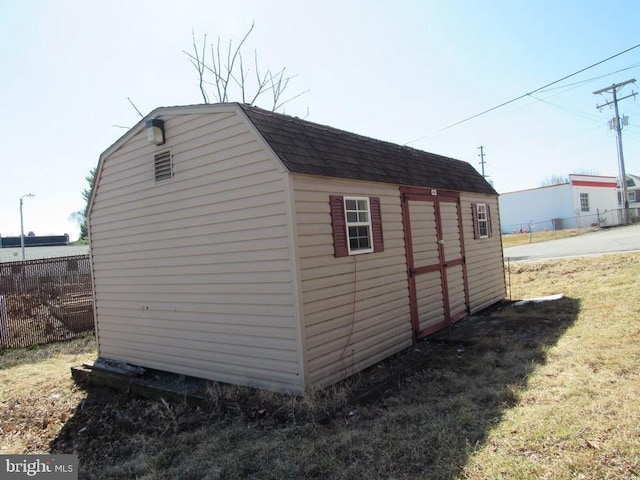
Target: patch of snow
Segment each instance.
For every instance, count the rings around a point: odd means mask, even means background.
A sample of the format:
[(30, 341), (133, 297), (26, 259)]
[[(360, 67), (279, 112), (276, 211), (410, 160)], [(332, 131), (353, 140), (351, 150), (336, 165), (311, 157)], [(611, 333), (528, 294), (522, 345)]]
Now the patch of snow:
[(555, 301), (564, 298), (564, 294), (555, 294), (547, 296), (521, 300), (514, 303), (515, 306), (522, 306), (531, 303), (540, 303), (550, 301)]

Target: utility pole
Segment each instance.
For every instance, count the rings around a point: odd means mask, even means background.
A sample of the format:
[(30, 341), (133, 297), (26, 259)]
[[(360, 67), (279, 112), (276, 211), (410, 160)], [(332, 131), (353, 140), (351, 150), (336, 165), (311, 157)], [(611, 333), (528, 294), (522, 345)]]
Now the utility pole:
[(481, 146), (477, 148), (480, 150), (480, 154), (478, 155), (481, 159), (482, 160), (478, 163), (481, 165), (481, 171), (483, 178), (486, 178), (485, 171), (485, 162), (484, 158), (485, 154), (484, 152), (484, 148), (481, 144)]
[(23, 262), (25, 259), (25, 252), (24, 233), (23, 210), (23, 199), (27, 197), (34, 197), (33, 193), (29, 193), (20, 197), (20, 229), (21, 233), (20, 237), (21, 241), (21, 255)]
[(598, 110), (606, 106), (613, 105), (615, 114), (613, 122), (617, 135), (617, 148), (619, 164), (619, 169), (622, 199), (623, 203), (623, 224), (628, 224), (628, 210), (629, 206), (627, 190), (627, 185), (622, 143), (622, 123), (619, 114), (618, 105), (618, 101), (626, 99), (631, 97), (635, 97), (636, 92), (632, 92), (631, 94), (621, 98), (616, 97), (619, 89), (629, 84), (637, 82), (634, 78), (624, 82), (613, 84), (609, 87), (603, 88), (592, 93), (595, 94), (601, 94), (605, 92), (611, 91), (613, 97), (612, 101), (597, 106)]

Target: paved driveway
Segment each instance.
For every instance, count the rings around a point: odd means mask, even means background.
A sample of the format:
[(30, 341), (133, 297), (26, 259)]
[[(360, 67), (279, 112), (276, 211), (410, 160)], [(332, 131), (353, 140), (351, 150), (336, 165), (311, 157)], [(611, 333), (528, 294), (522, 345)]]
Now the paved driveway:
[(516, 261), (527, 261), (565, 257), (589, 255), (640, 250), (640, 225), (629, 226), (606, 229), (573, 237), (513, 247), (504, 249), (505, 260)]

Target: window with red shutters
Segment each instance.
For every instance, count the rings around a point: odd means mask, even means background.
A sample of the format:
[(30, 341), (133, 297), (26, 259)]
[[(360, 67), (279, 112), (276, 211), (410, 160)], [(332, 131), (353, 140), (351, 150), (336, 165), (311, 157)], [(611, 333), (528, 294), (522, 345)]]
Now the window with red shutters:
[(334, 253), (336, 257), (383, 251), (384, 247), (383, 232), (380, 199), (376, 197), (337, 196), (331, 195), (330, 201), (334, 246)]

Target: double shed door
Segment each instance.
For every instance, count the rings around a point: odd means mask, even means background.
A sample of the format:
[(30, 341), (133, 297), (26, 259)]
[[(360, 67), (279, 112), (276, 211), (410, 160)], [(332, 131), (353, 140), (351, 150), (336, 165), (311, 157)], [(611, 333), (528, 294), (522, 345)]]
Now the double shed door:
[(455, 192), (448, 192), (410, 188), (402, 188), (401, 192), (403, 203), (403, 219), (407, 254), (408, 274), (412, 322), (415, 338), (422, 338), (466, 316), (469, 311), (469, 302), (459, 195)]

